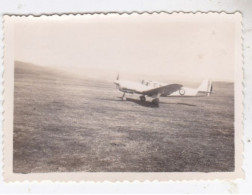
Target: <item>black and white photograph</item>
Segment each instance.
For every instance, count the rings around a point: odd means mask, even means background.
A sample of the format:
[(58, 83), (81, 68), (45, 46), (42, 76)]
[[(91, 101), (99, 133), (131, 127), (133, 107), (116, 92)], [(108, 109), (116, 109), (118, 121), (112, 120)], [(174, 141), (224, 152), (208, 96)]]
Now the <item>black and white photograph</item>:
[(106, 15), (102, 14), (70, 15), (61, 16), (19, 17), (10, 18), (11, 22), (13, 70), (13, 106), (12, 167), (13, 174), (24, 175), (39, 173), (122, 173), (226, 173), (241, 171), (236, 156), (239, 148), (236, 144), (236, 136), (240, 135), (236, 121), (240, 116), (236, 101), (240, 101), (236, 94), (239, 86), (240, 57), (240, 45), (241, 17), (239, 13), (231, 14), (220, 14), (216, 13), (202, 14), (165, 13), (123, 14), (110, 13)]

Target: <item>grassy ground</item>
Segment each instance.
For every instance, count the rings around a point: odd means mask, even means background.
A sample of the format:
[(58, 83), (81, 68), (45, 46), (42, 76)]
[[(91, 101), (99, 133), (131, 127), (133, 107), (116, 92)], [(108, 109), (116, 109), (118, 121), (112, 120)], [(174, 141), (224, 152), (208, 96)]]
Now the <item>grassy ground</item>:
[(73, 172), (77, 171), (100, 172), (115, 172), (119, 171), (126, 172), (177, 172), (196, 171), (200, 172), (229, 171), (234, 171), (234, 129), (233, 125), (234, 117), (234, 100), (233, 83), (214, 83), (214, 94), (210, 97), (176, 98), (161, 98), (160, 108), (153, 108), (150, 103), (141, 104), (137, 96), (128, 97), (128, 101), (123, 102), (118, 98), (121, 94), (112, 83), (88, 80), (84, 78), (73, 77), (72, 75), (38, 66), (17, 62), (15, 68), (14, 147), (14, 172), (20, 173), (41, 172)]

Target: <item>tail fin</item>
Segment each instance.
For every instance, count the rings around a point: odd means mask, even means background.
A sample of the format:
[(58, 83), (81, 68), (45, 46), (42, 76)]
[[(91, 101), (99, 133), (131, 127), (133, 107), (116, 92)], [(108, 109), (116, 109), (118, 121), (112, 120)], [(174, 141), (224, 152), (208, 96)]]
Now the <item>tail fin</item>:
[(118, 72), (116, 80), (119, 80), (120, 78), (120, 76)]
[(210, 96), (212, 92), (213, 88), (212, 86), (212, 82), (210, 80), (206, 79), (205, 81), (204, 79), (198, 88), (198, 93), (204, 93), (208, 96)]

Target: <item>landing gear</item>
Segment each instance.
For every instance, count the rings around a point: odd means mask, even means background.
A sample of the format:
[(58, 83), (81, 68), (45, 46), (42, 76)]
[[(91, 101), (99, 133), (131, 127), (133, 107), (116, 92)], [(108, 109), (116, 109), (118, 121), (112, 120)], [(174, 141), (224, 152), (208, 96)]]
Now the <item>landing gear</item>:
[(159, 98), (156, 98), (152, 100), (152, 102), (155, 106), (159, 107)]
[(123, 93), (122, 100), (123, 101), (127, 100), (126, 99), (125, 93)]
[(141, 102), (145, 102), (146, 100), (145, 96), (140, 96), (140, 98)]

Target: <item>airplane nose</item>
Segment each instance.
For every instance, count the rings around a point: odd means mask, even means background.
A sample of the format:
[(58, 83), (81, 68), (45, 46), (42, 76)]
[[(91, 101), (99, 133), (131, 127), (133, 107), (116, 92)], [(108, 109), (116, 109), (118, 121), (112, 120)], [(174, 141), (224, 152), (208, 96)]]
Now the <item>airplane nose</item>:
[(116, 85), (120, 85), (118, 81), (116, 81), (112, 82)]
[(120, 88), (120, 85), (118, 81), (116, 81), (112, 82), (116, 85), (116, 88)]

